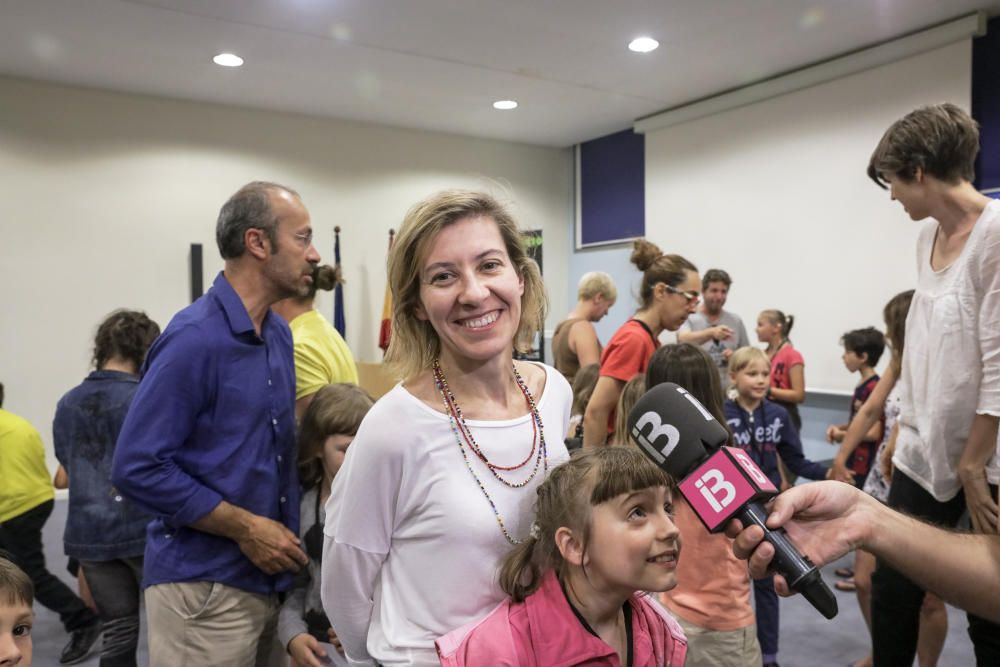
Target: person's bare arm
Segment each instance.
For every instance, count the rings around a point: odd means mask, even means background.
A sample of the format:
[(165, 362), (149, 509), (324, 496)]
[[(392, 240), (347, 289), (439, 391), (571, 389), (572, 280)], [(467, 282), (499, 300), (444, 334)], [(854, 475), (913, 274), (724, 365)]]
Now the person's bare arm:
[(584, 435), (583, 444), (585, 448), (602, 446), (606, 444), (608, 433), (607, 429), (609, 417), (613, 411), (625, 384), (620, 380), (606, 376), (600, 376), (586, 408), (584, 419)]
[(865, 434), (864, 441), (873, 442), (877, 442), (881, 440), (882, 434), (882, 423), (877, 421), (875, 424), (873, 424)]
[[(831, 466), (835, 470), (834, 475), (841, 475), (847, 472), (846, 465), (847, 459), (860, 443), (866, 440), (874, 440), (878, 438), (881, 430), (880, 420), (883, 414), (885, 401), (897, 381), (894, 369), (890, 366), (880, 378), (868, 398), (852, 419)], [(873, 430), (878, 432), (872, 435)]]
[(66, 470), (62, 464), (59, 464), (53, 480), (53, 486), (57, 489), (67, 489), (69, 486), (69, 478)]
[(274, 574), (284, 571), (296, 571), (308, 563), (308, 558), (300, 546), (300, 539), (284, 525), (271, 519), (254, 514), (223, 500), (209, 513), (191, 524), (192, 527), (202, 531), (232, 539), (251, 562), (267, 574)]
[(998, 506), (990, 491), (985, 470), (987, 464), (996, 452), (997, 446), (998, 418), (991, 415), (977, 414), (974, 418), (958, 467), (958, 473), (962, 482), (972, 527), (975, 532), (996, 534), (998, 530)]
[[(773, 502), (767, 524), (772, 529), (783, 526), (792, 542), (819, 567), (860, 547), (886, 561), (921, 587), (938, 595), (951, 604), (1000, 623), (1000, 606), (996, 602), (1000, 597), (1000, 536), (963, 534), (943, 530), (894, 511), (855, 487), (835, 482), (818, 482), (798, 486), (778, 496)], [(774, 554), (773, 546), (762, 542), (763, 532), (758, 526), (742, 527), (737, 520), (727, 527), (727, 534), (734, 539), (733, 550), (738, 558), (749, 559), (750, 573), (755, 579), (766, 575)], [(784, 596), (790, 593), (786, 580), (778, 574), (775, 578), (775, 589)]]
[(573, 324), (568, 335), (568, 341), (570, 348), (576, 355), (581, 368), (600, 361), (600, 344), (593, 324), (588, 321), (580, 321)]
[(803, 364), (797, 364), (789, 370), (789, 376), (791, 388), (785, 389), (772, 388), (770, 391), (770, 398), (788, 403), (802, 403), (805, 399), (805, 391), (804, 368)]
[(715, 340), (726, 340), (734, 334), (733, 330), (727, 326), (723, 325), (718, 325), (697, 331), (685, 330), (680, 330), (677, 334), (678, 342), (683, 343), (689, 343), (697, 345), (701, 345), (707, 342)]
[(974, 530), (978, 532), (997, 533), (999, 528), (997, 502), (990, 495), (984, 469), (997, 450), (997, 436), (1000, 411), (1000, 230), (989, 226), (979, 243), (979, 261), (969, 269), (980, 293), (977, 323), (981, 374), (974, 416), (958, 466), (958, 473), (963, 485), (966, 503)]

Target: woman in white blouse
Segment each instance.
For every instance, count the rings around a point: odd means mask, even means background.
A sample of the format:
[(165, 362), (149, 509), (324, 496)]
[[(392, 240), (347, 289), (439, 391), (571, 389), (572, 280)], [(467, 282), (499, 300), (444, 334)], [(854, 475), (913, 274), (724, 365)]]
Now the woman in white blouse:
[[(978, 124), (961, 108), (948, 103), (919, 108), (892, 124), (870, 158), (868, 172), (914, 220), (933, 218), (920, 229), (917, 245), (917, 284), (905, 325), (906, 350), (901, 363), (902, 383), (893, 476), (888, 500), (890, 507), (934, 523), (954, 527), (967, 507), (974, 533), (998, 533), (997, 484), (1000, 480), (1000, 463), (996, 454), (1000, 404), (1000, 203), (981, 194), (971, 183), (979, 145)], [(923, 590), (888, 564), (880, 560), (872, 577), (872, 627), (875, 664), (912, 664), (916, 647)], [(1000, 665), (1000, 626), (970, 614), (969, 631), (979, 665)]]
[(526, 346), (545, 318), (544, 287), (536, 264), (528, 257), (518, 228), (506, 209), (488, 194), (447, 190), (417, 204), (407, 213), (388, 260), (388, 278), (393, 300), (392, 339), (385, 360), (405, 379), (374, 405), (359, 430), (328, 500), (322, 573), (323, 604), (351, 665), (438, 665), (434, 639), (487, 613), (504, 598), (494, 579), (499, 557), (528, 534), (535, 491), (548, 469), (568, 458), (562, 439), (569, 420), (571, 389), (560, 373), (545, 365), (512, 360), (514, 349)]

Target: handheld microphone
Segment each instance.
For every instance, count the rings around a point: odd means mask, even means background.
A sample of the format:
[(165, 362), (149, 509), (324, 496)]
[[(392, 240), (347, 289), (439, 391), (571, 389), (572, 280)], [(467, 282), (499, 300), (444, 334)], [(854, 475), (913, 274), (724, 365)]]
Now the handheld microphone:
[(791, 588), (800, 593), (826, 618), (831, 619), (838, 614), (837, 600), (812, 562), (795, 548), (783, 529), (772, 530), (764, 524), (768, 514), (762, 503), (779, 492), (743, 449), (724, 446), (730, 434), (698, 400), (675, 383), (662, 383), (652, 388), (639, 399), (628, 418), (628, 431), (645, 454), (657, 465), (679, 481), (678, 488), (694, 512), (710, 532), (721, 532), (731, 518), (737, 518), (746, 526), (757, 524), (764, 530), (765, 540), (773, 545), (775, 554), (772, 565), (786, 580)]

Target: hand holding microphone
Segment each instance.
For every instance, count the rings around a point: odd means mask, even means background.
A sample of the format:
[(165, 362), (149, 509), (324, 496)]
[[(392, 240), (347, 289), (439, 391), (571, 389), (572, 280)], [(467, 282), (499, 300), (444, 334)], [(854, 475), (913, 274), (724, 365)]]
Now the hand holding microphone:
[(782, 529), (772, 530), (765, 525), (768, 514), (761, 502), (777, 494), (777, 489), (742, 449), (723, 446), (728, 442), (729, 432), (687, 391), (674, 383), (662, 383), (649, 390), (637, 403), (629, 415), (628, 428), (633, 439), (652, 461), (679, 481), (678, 488), (695, 513), (710, 532), (721, 532), (732, 519), (739, 519), (744, 526), (757, 525), (764, 531), (764, 538), (774, 549), (772, 565), (793, 590), (800, 592), (824, 617), (833, 618), (838, 612), (837, 601), (811, 561), (800, 554)]
[[(833, 561), (865, 543), (877, 521), (872, 506), (878, 502), (855, 487), (838, 482), (827, 481), (798, 486), (778, 496), (770, 507), (770, 514), (766, 522), (771, 529), (783, 527), (794, 542), (810, 553), (820, 566)], [(773, 550), (764, 543), (762, 530), (756, 526), (740, 526), (733, 521), (726, 529), (727, 536), (734, 538), (733, 551), (738, 558), (748, 560), (750, 573), (756, 578), (764, 576), (771, 565)], [(779, 575), (775, 582), (776, 590), (783, 595), (789, 595), (787, 583)]]

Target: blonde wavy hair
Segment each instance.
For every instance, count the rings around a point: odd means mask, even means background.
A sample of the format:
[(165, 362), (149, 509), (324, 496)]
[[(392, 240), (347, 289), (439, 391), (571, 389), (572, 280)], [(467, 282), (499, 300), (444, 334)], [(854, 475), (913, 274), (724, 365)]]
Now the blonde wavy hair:
[(485, 217), (492, 219), (497, 225), (510, 261), (524, 284), (524, 292), (521, 298), (521, 317), (513, 342), (516, 351), (529, 351), (534, 334), (540, 329), (546, 314), (547, 300), (543, 282), (537, 265), (529, 256), (520, 230), (510, 213), (497, 199), (486, 193), (462, 190), (450, 190), (437, 193), (413, 206), (406, 215), (395, 239), (387, 264), (389, 286), (393, 301), (390, 343), (385, 356), (385, 363), (400, 377), (406, 381), (429, 367), (440, 352), (440, 339), (429, 322), (417, 318), (416, 309), (420, 304), (421, 270), (430, 244), (442, 229), (463, 219)]

